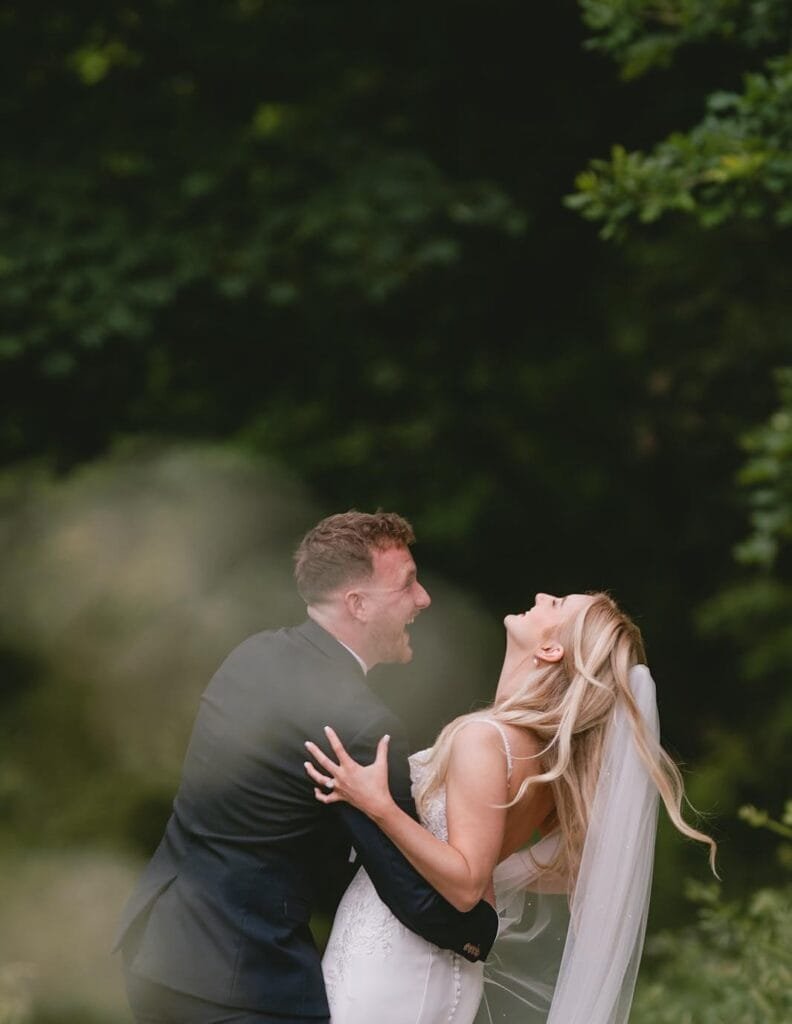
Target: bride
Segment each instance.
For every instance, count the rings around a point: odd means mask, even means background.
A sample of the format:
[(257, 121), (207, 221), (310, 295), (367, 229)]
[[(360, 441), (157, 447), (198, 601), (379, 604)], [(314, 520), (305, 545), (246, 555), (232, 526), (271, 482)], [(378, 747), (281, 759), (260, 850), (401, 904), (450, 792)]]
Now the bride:
[(714, 871), (715, 842), (683, 821), (680, 810), (684, 790), (680, 773), (659, 743), (656, 701), (639, 630), (605, 593), (563, 597), (539, 593), (530, 611), (506, 617), (506, 653), (493, 705), (449, 723), (432, 748), (410, 757), (411, 777), (421, 824), (402, 811), (389, 795), (387, 773), (387, 736), (381, 740), (374, 764), (363, 767), (350, 758), (331, 727), (325, 731), (338, 761), (331, 760), (313, 743), (306, 744), (319, 767), (305, 763), (320, 802), (351, 802), (376, 822), (420, 873), (457, 909), (468, 910), (484, 897), (496, 904), (500, 918), (499, 936), (486, 966), (435, 946), (406, 929), (380, 901), (364, 869), (357, 873), (340, 903), (322, 963), (333, 1024), (465, 1024), (501, 1021), (518, 1024), (620, 1024), (627, 1020), (642, 948), (650, 890), (658, 793), (678, 831), (709, 846)]

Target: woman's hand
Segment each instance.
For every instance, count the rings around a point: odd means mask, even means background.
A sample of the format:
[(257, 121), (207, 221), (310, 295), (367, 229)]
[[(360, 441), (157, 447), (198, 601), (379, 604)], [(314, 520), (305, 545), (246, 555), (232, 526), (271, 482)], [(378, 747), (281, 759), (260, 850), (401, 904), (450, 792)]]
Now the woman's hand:
[(387, 755), (390, 736), (386, 735), (379, 741), (375, 761), (369, 766), (361, 765), (349, 756), (334, 730), (326, 725), (325, 732), (338, 761), (334, 762), (328, 757), (312, 741), (306, 741), (305, 745), (309, 752), (325, 773), (320, 772), (311, 762), (306, 761), (304, 765), (307, 773), (313, 781), (331, 791), (326, 793), (317, 787), (314, 791), (317, 800), (328, 805), (345, 800), (375, 820), (381, 819), (394, 802), (389, 791)]

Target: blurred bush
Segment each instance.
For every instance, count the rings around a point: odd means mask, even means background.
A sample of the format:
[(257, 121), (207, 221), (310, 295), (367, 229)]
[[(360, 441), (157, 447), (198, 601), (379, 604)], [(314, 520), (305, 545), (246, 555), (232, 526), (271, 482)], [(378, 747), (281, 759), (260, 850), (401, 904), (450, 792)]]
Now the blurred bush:
[[(792, 1018), (792, 884), (763, 888), (742, 901), (725, 901), (717, 885), (688, 885), (690, 898), (699, 905), (698, 920), (694, 926), (663, 932), (649, 939), (631, 1021), (635, 1024), (765, 1024), (787, 1024)], [(751, 808), (742, 817), (786, 837), (779, 850), (781, 861), (791, 868), (789, 841), (792, 837), (792, 801), (780, 822)]]

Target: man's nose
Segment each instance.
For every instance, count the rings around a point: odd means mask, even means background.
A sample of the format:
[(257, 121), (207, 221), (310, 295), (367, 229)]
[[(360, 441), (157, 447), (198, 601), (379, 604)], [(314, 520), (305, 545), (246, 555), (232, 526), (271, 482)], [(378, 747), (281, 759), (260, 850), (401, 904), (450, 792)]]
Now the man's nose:
[(535, 603), (539, 603), (547, 600), (549, 595), (542, 593), (537, 593), (535, 596)]
[(415, 602), (418, 608), (427, 608), (431, 603), (431, 598), (427, 591), (420, 583), (416, 583), (416, 591)]

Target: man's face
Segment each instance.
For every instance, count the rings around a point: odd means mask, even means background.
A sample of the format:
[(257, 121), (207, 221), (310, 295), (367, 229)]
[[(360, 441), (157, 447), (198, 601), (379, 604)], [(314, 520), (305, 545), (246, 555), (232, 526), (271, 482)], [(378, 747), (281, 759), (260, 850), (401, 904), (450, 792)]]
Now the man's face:
[(421, 611), (430, 605), (431, 600), (425, 588), (418, 582), (416, 565), (407, 547), (393, 546), (382, 550), (375, 549), (372, 556), (373, 572), (371, 579), (358, 589), (364, 596), (368, 614), (369, 658), (374, 657), (371, 665), (382, 662), (408, 663), (413, 655), (407, 627)]

